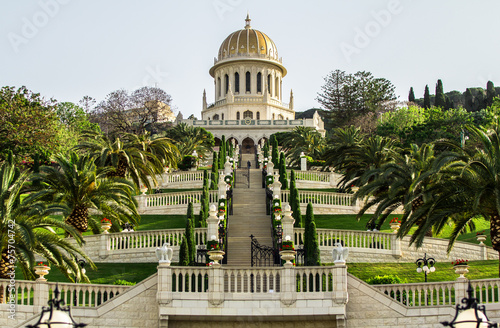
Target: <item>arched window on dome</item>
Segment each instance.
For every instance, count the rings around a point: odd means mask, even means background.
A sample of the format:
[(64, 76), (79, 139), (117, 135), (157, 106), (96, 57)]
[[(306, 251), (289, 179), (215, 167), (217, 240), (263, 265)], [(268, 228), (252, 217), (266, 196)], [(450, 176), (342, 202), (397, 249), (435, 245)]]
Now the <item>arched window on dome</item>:
[(256, 119), (259, 120), (260, 120), (260, 112), (256, 112)]
[(278, 120), (283, 120), (284, 119), (283, 115), (279, 114), (278, 116)]
[(239, 120), (240, 120), (240, 114), (239, 110), (236, 114), (236, 119)]
[(244, 112), (243, 115), (243, 119), (253, 119), (253, 112), (249, 110), (248, 110)]
[(216, 114), (213, 116), (213, 120), (219, 120), (219, 116), (220, 115)]
[(221, 97), (221, 80), (219, 77), (217, 80), (217, 89), (218, 97)]
[(239, 74), (237, 71), (234, 75), (234, 81), (235, 89), (235, 93), (239, 93), (240, 91), (239, 89), (240, 85)]
[(262, 75), (260, 71), (257, 75), (257, 93), (262, 93)]
[(268, 74), (267, 79), (267, 86), (268, 92), (270, 95), (271, 91), (271, 74)]
[(246, 74), (246, 92), (249, 93), (251, 92), (251, 73), (247, 71)]
[(225, 95), (227, 95), (229, 87), (229, 78), (228, 74), (225, 74), (224, 81), (225, 79)]

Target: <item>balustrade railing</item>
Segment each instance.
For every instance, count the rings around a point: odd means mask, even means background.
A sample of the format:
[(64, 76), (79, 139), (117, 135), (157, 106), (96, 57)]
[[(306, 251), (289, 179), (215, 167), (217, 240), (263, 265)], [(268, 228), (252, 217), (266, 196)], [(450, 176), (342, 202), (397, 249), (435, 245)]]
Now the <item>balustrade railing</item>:
[[(353, 194), (341, 193), (329, 192), (307, 191), (303, 190), (299, 190), (299, 203), (306, 204), (310, 202), (314, 205), (323, 205), (342, 206), (351, 207), (357, 205), (353, 198)], [(281, 198), (282, 202), (289, 202), (290, 194), (290, 190), (281, 190)]]
[(281, 269), (264, 268), (238, 269), (225, 268), (223, 276), (224, 293), (268, 293), (272, 291), (277, 293), (281, 291)]
[[(190, 202), (195, 203), (201, 203), (202, 191), (190, 191), (188, 192), (160, 193), (158, 194), (145, 195), (145, 208), (158, 207), (172, 206), (179, 205), (188, 205)], [(218, 191), (212, 189), (209, 193), (209, 203), (213, 203), (218, 201)]]
[(296, 275), (296, 291), (301, 293), (312, 292), (333, 292), (333, 276), (331, 268), (317, 267), (298, 267), (295, 269)]
[(207, 292), (209, 287), (209, 273), (208, 268), (188, 267), (172, 267), (172, 292), (194, 293)]
[[(4, 297), (0, 299), (1, 303), (5, 304), (10, 302), (11, 298), (15, 298), (15, 304), (20, 305), (34, 305), (35, 296), (45, 301), (41, 305), (46, 306), (48, 300), (52, 299), (56, 284), (60, 294), (60, 298), (64, 300), (67, 305), (82, 307), (96, 307), (129, 289), (131, 286), (110, 285), (96, 284), (85, 284), (63, 283), (47, 282), (48, 288), (44, 291), (48, 293), (40, 298), (39, 295), (35, 295), (37, 291), (37, 285), (39, 288), (39, 283), (34, 281), (16, 280), (14, 286), (10, 286), (10, 280), (0, 279), (0, 287), (3, 292)], [(15, 296), (13, 292), (15, 289)]]
[(0, 279), (0, 289), (2, 292), (3, 297), (0, 300), (1, 305), (7, 303), (21, 305), (33, 305), (34, 289), (36, 283), (35, 281), (31, 281), (15, 280), (13, 285), (11, 285), (11, 281), (7, 279)]
[[(296, 180), (312, 181), (317, 182), (325, 182), (329, 183), (330, 181), (331, 173), (329, 172), (306, 171), (301, 171), (298, 170), (294, 171)], [(291, 170), (287, 170), (288, 176), (290, 176), (291, 172)]]
[(474, 290), (474, 297), (476, 297), (481, 304), (492, 303), (500, 303), (500, 279), (485, 279), (483, 280), (478, 280), (470, 281), (471, 285)]
[(455, 282), (432, 282), (430, 283), (418, 283), (404, 284), (382, 285), (373, 285), (373, 287), (406, 306), (412, 307), (435, 306), (454, 306), (456, 301), (455, 292)]
[[(108, 250), (134, 249), (140, 248), (161, 247), (164, 243), (168, 243), (172, 246), (180, 246), (185, 229), (167, 229), (163, 230), (138, 231), (123, 233), (114, 233), (108, 234)], [(196, 228), (194, 232), (195, 240), (197, 246), (206, 244), (206, 228)]]
[[(348, 230), (322, 229), (317, 229), (318, 241), (319, 246), (335, 246), (336, 243), (340, 243), (343, 247), (382, 249), (391, 250), (393, 246), (392, 243), (396, 235), (388, 233)], [(297, 246), (303, 244), (304, 238), (304, 228), (294, 228), (294, 241)]]

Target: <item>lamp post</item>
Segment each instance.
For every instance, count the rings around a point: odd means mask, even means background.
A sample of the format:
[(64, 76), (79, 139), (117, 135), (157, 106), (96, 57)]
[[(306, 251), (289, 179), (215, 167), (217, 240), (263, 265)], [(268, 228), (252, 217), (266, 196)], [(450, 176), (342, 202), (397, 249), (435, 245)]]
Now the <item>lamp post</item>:
[(462, 306), (459, 304), (456, 305), (456, 311), (455, 316), (451, 322), (445, 321), (440, 323), (445, 326), (449, 326), (453, 328), (497, 328), (498, 324), (489, 320), (485, 313), (485, 305), (478, 305), (478, 300), (473, 297), (473, 289), (469, 281), (467, 292), (468, 297), (466, 297), (461, 300)]
[(417, 273), (419, 273), (423, 271), (425, 275), (425, 282), (427, 282), (427, 274), (435, 271), (434, 263), (435, 265), (436, 261), (434, 258), (427, 258), (425, 253), (423, 258), (421, 258), (416, 260), (417, 270), (416, 268)]
[(35, 325), (29, 325), (25, 327), (30, 328), (63, 328), (80, 327), (84, 327), (88, 324), (80, 323), (76, 323), (72, 317), (69, 306), (64, 306), (64, 300), (59, 299), (59, 292), (57, 284), (54, 293), (54, 298), (48, 301), (49, 307), (43, 307), (42, 312), (38, 321)]

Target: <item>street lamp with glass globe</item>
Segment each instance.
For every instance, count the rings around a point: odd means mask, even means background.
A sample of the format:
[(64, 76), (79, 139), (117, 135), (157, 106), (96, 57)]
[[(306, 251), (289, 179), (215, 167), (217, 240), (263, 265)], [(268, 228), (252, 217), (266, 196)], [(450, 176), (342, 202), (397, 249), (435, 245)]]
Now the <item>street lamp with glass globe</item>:
[(424, 272), (425, 278), (425, 282), (427, 282), (427, 276), (430, 272), (431, 273), (435, 271), (434, 263), (435, 265), (436, 261), (434, 258), (427, 258), (425, 253), (423, 258), (418, 259), (416, 260), (417, 270), (416, 268), (417, 273), (419, 273)]

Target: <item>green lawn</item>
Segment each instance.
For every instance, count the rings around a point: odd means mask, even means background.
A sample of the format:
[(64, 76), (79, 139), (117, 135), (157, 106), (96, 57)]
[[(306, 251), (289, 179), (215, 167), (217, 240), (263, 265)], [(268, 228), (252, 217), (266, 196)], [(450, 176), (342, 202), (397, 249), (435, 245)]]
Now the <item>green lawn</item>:
[(136, 230), (141, 231), (147, 230), (151, 230), (172, 229), (185, 228), (186, 224), (186, 215), (142, 215), (141, 220), (139, 226)]
[[(364, 281), (378, 275), (395, 275), (402, 279), (407, 283), (417, 283), (424, 282), (424, 273), (416, 273), (416, 263), (347, 263), (347, 271), (357, 277)], [(488, 261), (473, 261), (469, 262), (469, 273), (465, 276), (471, 280), (480, 279), (499, 278), (498, 260), (490, 260)], [(428, 274), (428, 282), (451, 281), (455, 280), (459, 275), (455, 273), (451, 262), (437, 262), (435, 265), (436, 271)]]

